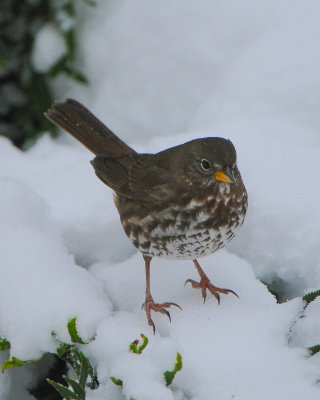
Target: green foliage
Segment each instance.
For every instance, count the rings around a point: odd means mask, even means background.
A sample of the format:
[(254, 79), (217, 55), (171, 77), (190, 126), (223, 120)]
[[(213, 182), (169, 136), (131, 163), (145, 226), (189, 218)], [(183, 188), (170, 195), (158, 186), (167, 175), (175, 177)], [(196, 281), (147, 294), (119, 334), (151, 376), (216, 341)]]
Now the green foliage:
[(0, 351), (10, 350), (11, 344), (10, 346), (10, 342), (6, 339), (2, 339), (1, 341), (0, 339)]
[[(70, 400), (74, 399), (78, 400), (79, 399), (85, 399), (85, 393), (84, 396), (80, 397), (79, 396), (79, 391), (74, 392), (69, 389), (65, 386), (59, 383), (53, 381), (49, 379), (47, 379), (47, 382), (50, 383), (63, 398), (63, 399)], [(81, 394), (82, 393), (84, 393), (81, 390), (83, 388), (80, 388)], [(67, 376), (63, 376), (64, 380), (66, 377)], [(78, 383), (75, 381), (73, 381), (73, 383)]]
[[(310, 304), (312, 302), (318, 297), (320, 296), (320, 290), (315, 290), (317, 291), (313, 291), (306, 294), (302, 297), (303, 303), (302, 309), (299, 316), (300, 318), (304, 318), (305, 316), (305, 310)], [(307, 349), (311, 357), (317, 353), (320, 352), (320, 344), (316, 344), (316, 345), (308, 347)], [(290, 331), (289, 336), (291, 335), (292, 327), (291, 327)]]
[(120, 379), (116, 378), (113, 376), (110, 377), (110, 378), (112, 382), (116, 385), (121, 387), (121, 389), (123, 385), (123, 381)]
[(280, 304), (280, 296), (278, 292), (273, 288), (272, 289), (272, 285), (267, 283), (267, 282), (260, 280), (261, 283), (266, 286), (270, 294), (271, 293), (276, 299), (278, 304), (279, 302)]
[(86, 344), (79, 335), (77, 331), (76, 324), (76, 318), (72, 318), (68, 323), (67, 328), (68, 326), (68, 331), (72, 341), (72, 343)]
[(164, 375), (166, 382), (166, 386), (169, 386), (173, 381), (177, 372), (181, 370), (183, 366), (182, 361), (182, 357), (180, 353), (178, 351), (176, 359), (177, 360), (173, 370), (171, 371), (166, 371), (165, 370)]
[[(8, 369), (10, 368), (21, 367), (37, 363), (41, 361), (44, 357), (44, 356), (39, 359), (23, 361), (15, 357), (13, 357), (9, 360), (5, 361), (1, 368), (3, 373)], [(3, 351), (10, 350), (11, 346), (10, 342), (6, 339), (1, 339), (0, 342), (0, 351)]]
[(136, 354), (142, 354), (143, 351), (148, 344), (149, 341), (147, 337), (143, 334), (141, 334), (141, 338), (143, 339), (143, 342), (138, 348), (139, 340), (136, 340), (131, 343), (129, 348), (131, 349), (129, 350)]
[(62, 342), (58, 348), (57, 348), (56, 352), (57, 356), (64, 360), (66, 360), (66, 359), (70, 353), (70, 352), (72, 349), (72, 345), (67, 344), (63, 343)]
[[(148, 344), (149, 341), (147, 337), (143, 334), (141, 334), (141, 337), (143, 341), (142, 343), (138, 348), (139, 340), (136, 340), (131, 343), (129, 347), (129, 350), (135, 354), (141, 354)], [(110, 378), (113, 383), (118, 386), (122, 388), (123, 386), (123, 381), (120, 379), (113, 376), (110, 377)], [(135, 399), (130, 398), (130, 400), (134, 400)]]
[(40, 362), (43, 358), (42, 356), (40, 359), (34, 360), (22, 361), (15, 357), (11, 357), (13, 358), (10, 360), (5, 361), (3, 365), (2, 366), (2, 373), (4, 373), (4, 371), (10, 368), (21, 367), (33, 364)]
[[(46, 381), (66, 400), (86, 400), (86, 389), (95, 390), (99, 385), (95, 372), (89, 360), (77, 346), (86, 344), (79, 335), (76, 326), (76, 318), (72, 318), (67, 325), (71, 340), (73, 344), (68, 344), (58, 341), (55, 332), (50, 333), (58, 343), (56, 354), (70, 366), (74, 371), (77, 378), (73, 379), (65, 375), (62, 376), (66, 384), (62, 384), (49, 379)], [(5, 362), (2, 367), (2, 373), (9, 368), (20, 367), (36, 363), (42, 360), (45, 356), (37, 360), (33, 360), (23, 361), (13, 357)], [(175, 377), (176, 373), (182, 369), (182, 356), (177, 352), (176, 363), (173, 370), (164, 372), (165, 381), (167, 386), (171, 385)], [(148, 343), (148, 339), (145, 335), (141, 334), (142, 342), (139, 347), (139, 340), (136, 340), (130, 344), (129, 349), (135, 354), (142, 354)], [(0, 341), (0, 350), (10, 350), (10, 342), (5, 338)], [(123, 380), (112, 376), (110, 378), (113, 383), (121, 388), (123, 387)], [(134, 400), (132, 397), (130, 400)]]
[(315, 290), (317, 291), (310, 292), (303, 296), (302, 299), (305, 302), (304, 309), (313, 301), (319, 296), (320, 296), (320, 290)]
[[(85, 400), (86, 396), (86, 387), (88, 386), (93, 390), (92, 381), (94, 379), (96, 379), (93, 372), (93, 368), (87, 357), (80, 351), (73, 347), (70, 351), (71, 355), (67, 359), (74, 369), (77, 377), (77, 380), (68, 377), (64, 375), (63, 378), (70, 387), (65, 386), (61, 384), (48, 379), (46, 380), (67, 400)], [(92, 379), (89, 385), (87, 382), (89, 375)]]
[[(164, 372), (164, 377), (166, 382), (166, 386), (167, 386), (171, 385), (175, 377), (176, 373), (180, 371), (183, 367), (181, 354), (178, 351), (176, 358), (176, 362), (173, 370), (172, 371), (168, 371), (168, 370)], [(142, 340), (143, 338), (143, 342), (138, 348), (139, 340), (136, 340), (131, 343), (129, 349), (135, 354), (142, 354), (143, 351), (148, 344), (148, 338), (143, 334), (141, 334)], [(110, 378), (113, 383), (118, 386), (122, 388), (123, 386), (123, 380), (112, 376)], [(135, 400), (132, 398), (130, 398), (130, 400)]]
[[(74, 0), (55, 1), (51, 0), (23, 1), (19, 0), (2, 1), (0, 8), (0, 128), (1, 134), (10, 138), (14, 144), (21, 148), (26, 148), (34, 143), (36, 139), (46, 131), (56, 134), (56, 128), (43, 115), (55, 99), (52, 90), (53, 79), (61, 74), (82, 84), (87, 83), (87, 79), (77, 67), (77, 59), (76, 55), (78, 47), (74, 23), (76, 9)], [(43, 72), (36, 69), (31, 60), (35, 36), (47, 24), (54, 26), (61, 36), (65, 45), (65, 52), (51, 67), (49, 71)], [(93, 5), (93, 1), (87, 0), (87, 5)]]
[[(77, 377), (77, 380), (72, 379), (64, 375), (63, 378), (69, 386), (68, 387), (48, 379), (46, 380), (67, 400), (81, 400), (85, 399), (85, 391), (87, 387), (93, 390), (99, 386), (94, 370), (88, 358), (76, 346), (76, 344), (88, 344), (79, 336), (76, 325), (76, 318), (74, 317), (67, 324), (68, 331), (73, 345), (68, 344), (61, 342), (55, 353), (62, 359), (67, 362), (67, 364), (73, 368)], [(52, 337), (56, 336), (55, 332), (52, 332)]]
[[(56, 352), (56, 354), (74, 369), (77, 379), (72, 379), (64, 375), (63, 378), (67, 384), (67, 386), (63, 385), (60, 383), (47, 379), (48, 383), (52, 385), (61, 396), (67, 400), (85, 400), (86, 394), (86, 388), (95, 389), (99, 386), (98, 382), (92, 366), (90, 362), (83, 352), (76, 347), (76, 344), (86, 344), (79, 335), (76, 326), (76, 318), (72, 318), (67, 325), (71, 340), (73, 344), (72, 345), (60, 342)], [(13, 357), (2, 365), (2, 372), (10, 368), (21, 367), (39, 362), (46, 356), (36, 360), (23, 361)], [(0, 342), (0, 350), (10, 350), (10, 342), (6, 339), (2, 339)], [(56, 339), (56, 332), (51, 332), (52, 336)]]
[(320, 351), (320, 344), (315, 345), (308, 348), (308, 350), (311, 356), (312, 356)]

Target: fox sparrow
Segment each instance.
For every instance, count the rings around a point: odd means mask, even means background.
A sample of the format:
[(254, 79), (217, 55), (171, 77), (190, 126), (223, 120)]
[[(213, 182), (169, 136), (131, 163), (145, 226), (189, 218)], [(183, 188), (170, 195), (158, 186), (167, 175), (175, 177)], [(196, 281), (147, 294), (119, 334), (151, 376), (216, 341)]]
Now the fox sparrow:
[(46, 115), (51, 121), (71, 134), (96, 155), (92, 162), (96, 175), (115, 192), (115, 204), (118, 210), (125, 233), (134, 245), (142, 254), (145, 262), (146, 276), (146, 297), (144, 305), (149, 325), (156, 329), (151, 317), (151, 311), (156, 311), (167, 315), (170, 320), (170, 313), (165, 309), (178, 304), (170, 302), (156, 304), (151, 296), (150, 285), (150, 261), (154, 257), (184, 260), (192, 260), (200, 276), (199, 282), (189, 279), (185, 283), (191, 283), (193, 288), (201, 289), (203, 300), (206, 301), (206, 291), (212, 292), (220, 304), (220, 293), (237, 295), (234, 291), (214, 286), (199, 265), (197, 259), (217, 251), (233, 238), (238, 227), (242, 225), (247, 210), (247, 194), (236, 163), (236, 151), (231, 141), (216, 137), (197, 139), (155, 154), (139, 154), (122, 141), (87, 109), (75, 100), (68, 99), (63, 102), (54, 104)]

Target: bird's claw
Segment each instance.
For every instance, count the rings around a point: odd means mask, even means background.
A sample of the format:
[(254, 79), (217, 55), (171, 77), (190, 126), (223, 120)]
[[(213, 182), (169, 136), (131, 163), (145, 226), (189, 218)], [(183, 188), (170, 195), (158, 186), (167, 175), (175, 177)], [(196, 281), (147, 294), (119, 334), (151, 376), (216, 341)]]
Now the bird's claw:
[(167, 316), (170, 322), (171, 322), (171, 317), (170, 313), (165, 309), (167, 308), (171, 308), (169, 307), (174, 306), (182, 310), (182, 308), (177, 304), (172, 302), (158, 303), (154, 303), (153, 299), (152, 297), (148, 297), (144, 303), (142, 305), (142, 309), (145, 309), (148, 321), (149, 327), (150, 325), (153, 329), (154, 335), (155, 333), (155, 325), (151, 317), (151, 311), (159, 312)]
[(239, 298), (239, 297), (236, 292), (232, 290), (224, 288), (220, 288), (213, 285), (207, 277), (202, 277), (200, 281), (200, 282), (195, 281), (191, 279), (186, 280), (184, 285), (186, 286), (187, 282), (191, 284), (193, 288), (200, 289), (201, 289), (203, 299), (203, 303), (205, 303), (207, 294), (206, 295), (206, 290), (210, 290), (209, 291), (217, 300), (219, 305), (220, 303), (220, 297), (219, 293), (226, 294), (232, 293), (234, 295)]

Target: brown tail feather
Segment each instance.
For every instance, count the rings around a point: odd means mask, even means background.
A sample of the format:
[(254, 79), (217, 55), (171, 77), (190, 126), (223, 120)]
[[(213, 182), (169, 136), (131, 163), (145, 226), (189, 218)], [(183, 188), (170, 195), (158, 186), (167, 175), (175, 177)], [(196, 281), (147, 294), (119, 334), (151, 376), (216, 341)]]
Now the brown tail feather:
[(119, 157), (126, 154), (134, 153), (136, 152), (121, 140), (86, 108), (78, 102), (72, 99), (67, 99), (63, 102), (55, 102), (45, 115), (48, 119), (58, 126), (66, 131), (78, 140), (91, 151), (95, 154), (99, 154), (106, 155), (110, 157)]

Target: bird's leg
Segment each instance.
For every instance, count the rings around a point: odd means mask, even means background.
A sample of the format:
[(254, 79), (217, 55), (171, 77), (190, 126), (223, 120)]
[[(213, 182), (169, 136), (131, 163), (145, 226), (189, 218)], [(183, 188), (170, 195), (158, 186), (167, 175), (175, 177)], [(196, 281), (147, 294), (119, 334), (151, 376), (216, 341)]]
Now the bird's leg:
[(151, 311), (159, 312), (163, 314), (167, 315), (171, 323), (171, 317), (169, 312), (164, 308), (168, 308), (172, 306), (175, 306), (181, 309), (181, 307), (177, 304), (172, 302), (158, 303), (154, 303), (151, 293), (150, 286), (150, 268), (151, 258), (144, 256), (146, 276), (146, 297), (145, 301), (142, 306), (145, 310), (147, 317), (149, 325), (153, 328), (153, 332), (155, 333), (155, 325), (151, 317)]
[(185, 286), (187, 283), (191, 283), (192, 287), (197, 289), (201, 289), (202, 293), (203, 300), (204, 304), (206, 300), (206, 290), (210, 290), (208, 291), (213, 295), (214, 295), (220, 305), (220, 297), (219, 293), (227, 294), (231, 293), (235, 295), (235, 296), (239, 298), (239, 297), (233, 290), (227, 289), (218, 288), (212, 284), (207, 276), (204, 272), (196, 259), (193, 262), (200, 276), (200, 282), (197, 282), (191, 279), (187, 279), (185, 283)]

